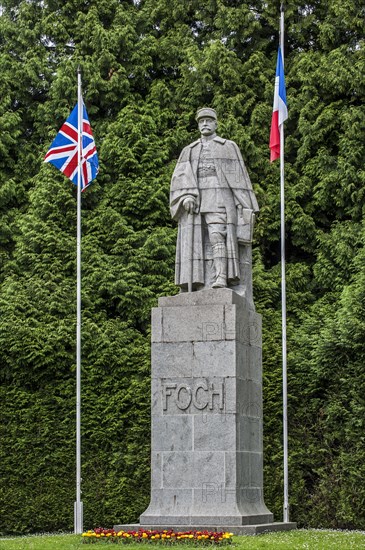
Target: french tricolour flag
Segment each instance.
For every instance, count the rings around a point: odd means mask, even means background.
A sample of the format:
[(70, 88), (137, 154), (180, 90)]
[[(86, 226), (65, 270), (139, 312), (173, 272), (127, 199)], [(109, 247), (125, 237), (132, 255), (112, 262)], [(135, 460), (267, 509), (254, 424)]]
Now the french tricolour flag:
[(273, 108), (269, 147), (271, 152), (270, 157), (271, 162), (280, 157), (280, 127), (288, 117), (288, 113), (286, 99), (286, 95), (284, 69), (281, 48), (279, 47), (278, 52), (276, 72), (275, 86)]

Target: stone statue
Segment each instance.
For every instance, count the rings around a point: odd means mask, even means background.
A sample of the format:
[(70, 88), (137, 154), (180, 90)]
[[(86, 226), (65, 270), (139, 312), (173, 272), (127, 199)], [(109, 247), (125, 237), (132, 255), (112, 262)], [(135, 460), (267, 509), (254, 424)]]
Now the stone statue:
[(230, 531), (236, 534), (256, 534), (271, 530), (294, 529), (294, 523), (273, 524), (273, 515), (265, 505), (263, 477), (262, 374), (262, 342), (261, 315), (255, 312), (252, 297), (252, 272), (251, 247), (254, 215), (258, 208), (252, 186), (237, 145), (216, 135), (217, 119), (214, 109), (205, 108), (198, 111), (197, 118), (202, 138), (183, 149), (172, 178), (171, 187), (171, 214), (178, 223), (178, 237), (176, 257), (176, 281), (182, 292), (175, 296), (163, 296), (152, 310), (151, 337), (151, 497), (149, 507), (140, 515), (140, 525), (114, 525), (115, 530), (147, 529), (154, 530), (194, 531), (199, 530)]
[(184, 148), (179, 158), (171, 180), (170, 205), (172, 218), (178, 222), (178, 231), (175, 272), (175, 284), (180, 286), (181, 292), (194, 291), (209, 288), (221, 288), (228, 287), (245, 297), (252, 303), (252, 266), (251, 243), (255, 214), (259, 209), (245, 165), (237, 145), (232, 141), (221, 138), (216, 134), (217, 124), (216, 112), (210, 108), (201, 108), (196, 115), (201, 138)]

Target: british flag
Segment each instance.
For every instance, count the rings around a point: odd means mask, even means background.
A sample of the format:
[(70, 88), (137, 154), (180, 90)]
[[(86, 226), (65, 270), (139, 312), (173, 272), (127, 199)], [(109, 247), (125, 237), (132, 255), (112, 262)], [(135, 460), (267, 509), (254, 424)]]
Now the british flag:
[[(51, 145), (43, 161), (52, 163), (77, 186), (78, 184), (78, 105), (77, 103), (70, 115), (59, 131)], [(85, 105), (83, 103), (81, 169), (81, 189), (84, 190), (98, 174), (99, 169), (99, 165), (97, 152)]]

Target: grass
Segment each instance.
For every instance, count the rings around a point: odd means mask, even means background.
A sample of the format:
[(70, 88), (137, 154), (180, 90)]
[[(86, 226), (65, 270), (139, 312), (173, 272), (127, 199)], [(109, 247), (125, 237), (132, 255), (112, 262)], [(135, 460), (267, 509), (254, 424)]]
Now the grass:
[[(259, 550), (324, 550), (331, 549), (338, 550), (365, 549), (365, 533), (356, 531), (297, 530), (289, 532), (274, 533), (252, 537), (248, 536), (234, 537), (232, 546), (224, 546), (223, 550)], [(90, 546), (83, 543), (79, 535), (40, 535), (36, 536), (9, 538), (0, 538), (0, 550), (82, 550), (102, 548), (123, 548), (136, 550), (137, 546), (140, 550), (147, 549), (145, 545), (137, 544), (119, 545), (99, 544)], [(163, 547), (171, 548), (166, 545), (154, 543), (147, 546), (149, 549), (156, 546), (159, 550)], [(183, 550), (195, 549), (199, 547), (182, 544)], [(178, 544), (171, 549), (176, 550)]]

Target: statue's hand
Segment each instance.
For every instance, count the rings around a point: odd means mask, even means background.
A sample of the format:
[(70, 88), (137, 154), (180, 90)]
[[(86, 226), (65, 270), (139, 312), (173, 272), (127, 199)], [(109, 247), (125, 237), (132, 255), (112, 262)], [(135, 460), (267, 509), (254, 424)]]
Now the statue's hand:
[(194, 212), (196, 205), (196, 203), (194, 199), (190, 197), (187, 197), (183, 202), (183, 206), (188, 213), (191, 214)]

